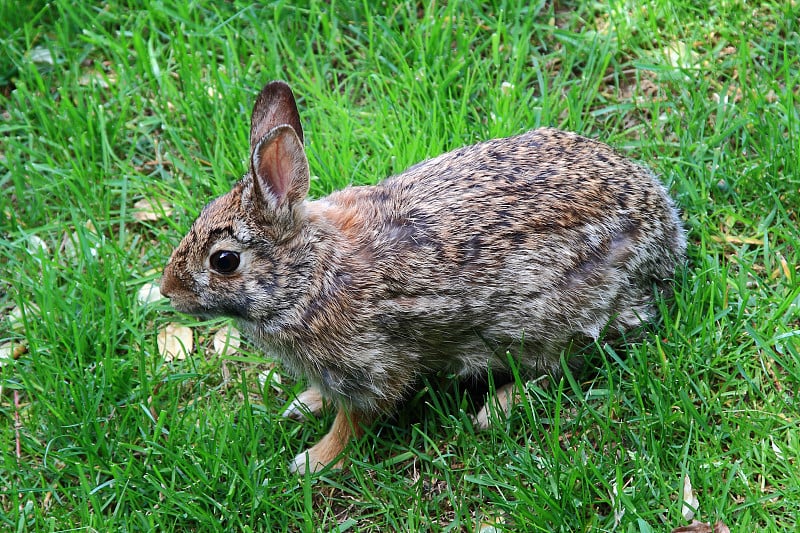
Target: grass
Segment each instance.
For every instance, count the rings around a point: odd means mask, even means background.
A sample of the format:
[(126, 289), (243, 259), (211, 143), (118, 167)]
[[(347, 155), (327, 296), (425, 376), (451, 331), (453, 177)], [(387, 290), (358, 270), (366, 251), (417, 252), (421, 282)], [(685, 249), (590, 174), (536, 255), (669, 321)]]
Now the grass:
[[(790, 531), (799, 528), (800, 382), (800, 149), (800, 9), (795, 2), (694, 2), (654, 0), (643, 3), (420, 3), (276, 2), (257, 6), (241, 2), (1, 2), (0, 7), (0, 213), (0, 342), (25, 346), (17, 359), (0, 360), (0, 529), (11, 531), (265, 531), (445, 531), (664, 531), (683, 525), (681, 487), (690, 478), (702, 522), (724, 521), (733, 531)], [(136, 300), (137, 289), (157, 278), (172, 249), (206, 200), (227, 190), (245, 169), (250, 107), (261, 85), (273, 78), (287, 79), (299, 97), (316, 198), (351, 183), (372, 183), (432, 155), (476, 141), (549, 124), (599, 138), (653, 167), (670, 187), (683, 211), (690, 238), (689, 266), (678, 275), (676, 293), (645, 340), (623, 351), (600, 345), (588, 354), (590, 371), (529, 385), (526, 401), (500, 427), (476, 435), (469, 420), (470, 394), (459, 387), (429, 387), (351, 448), (351, 468), (300, 479), (288, 473), (287, 461), (326, 430), (330, 417), (301, 424), (278, 419), (282, 405), (302, 384), (263, 384), (258, 375), (270, 367), (260, 354), (213, 355), (210, 338), (222, 323), (191, 323), (162, 301), (145, 305)], [(166, 362), (155, 345), (158, 331), (175, 320), (193, 326), (197, 349), (184, 361)], [(173, 215), (142, 223), (134, 219), (134, 203), (143, 198), (172, 203)]]

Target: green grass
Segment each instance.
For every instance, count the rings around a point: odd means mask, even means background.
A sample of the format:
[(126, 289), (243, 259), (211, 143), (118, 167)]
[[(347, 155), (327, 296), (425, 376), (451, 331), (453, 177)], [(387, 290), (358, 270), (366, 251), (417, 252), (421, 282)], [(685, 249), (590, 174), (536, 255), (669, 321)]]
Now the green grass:
[[(482, 523), (507, 531), (666, 531), (684, 524), (680, 494), (685, 475), (692, 481), (702, 521), (722, 520), (734, 531), (796, 531), (800, 506), (800, 220), (800, 6), (786, 1), (693, 3), (685, 0), (618, 3), (411, 3), (374, 7), (372, 2), (246, 4), (242, 2), (0, 2), (0, 343), (23, 342), (28, 352), (0, 364), (0, 530), (17, 531), (479, 530)], [(469, 421), (470, 396), (459, 387), (430, 387), (352, 447), (350, 469), (299, 479), (288, 472), (287, 461), (325, 432), (329, 417), (302, 425), (278, 418), (282, 405), (302, 384), (261, 385), (257, 375), (267, 367), (258, 354), (212, 355), (209, 340), (221, 323), (193, 323), (198, 349), (185, 361), (166, 363), (156, 348), (156, 333), (169, 322), (191, 323), (162, 302), (141, 306), (135, 297), (140, 286), (157, 278), (171, 251), (207, 199), (226, 191), (245, 169), (251, 105), (262, 84), (277, 77), (290, 82), (299, 98), (316, 198), (351, 183), (371, 183), (421, 160), (469, 143), (549, 124), (599, 138), (653, 167), (669, 185), (683, 211), (690, 237), (689, 266), (679, 274), (674, 300), (664, 303), (665, 315), (641, 343), (616, 351), (602, 345), (588, 354), (590, 371), (528, 386), (528, 400), (496, 429), (476, 435)], [(133, 219), (133, 204), (142, 198), (161, 199), (176, 206), (172, 216), (141, 224)], [(77, 253), (68, 253), (61, 241), (72, 234)]]

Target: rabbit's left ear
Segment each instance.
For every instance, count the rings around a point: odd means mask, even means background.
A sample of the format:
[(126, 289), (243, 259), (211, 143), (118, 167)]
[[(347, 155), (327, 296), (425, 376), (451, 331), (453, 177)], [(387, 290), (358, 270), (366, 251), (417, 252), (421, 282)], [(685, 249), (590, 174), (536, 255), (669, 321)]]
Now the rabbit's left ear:
[(308, 162), (300, 139), (291, 125), (284, 124), (273, 128), (253, 146), (251, 157), (251, 172), (256, 196), (266, 211), (275, 214), (284, 207), (290, 208), (304, 200), (308, 193), (310, 178)]
[(280, 125), (289, 125), (294, 131), (302, 146), (303, 143), (303, 132), (295, 99), (290, 87), (283, 81), (273, 81), (264, 86), (255, 102), (251, 117), (250, 141), (251, 147), (251, 153), (255, 151), (256, 146), (268, 132)]

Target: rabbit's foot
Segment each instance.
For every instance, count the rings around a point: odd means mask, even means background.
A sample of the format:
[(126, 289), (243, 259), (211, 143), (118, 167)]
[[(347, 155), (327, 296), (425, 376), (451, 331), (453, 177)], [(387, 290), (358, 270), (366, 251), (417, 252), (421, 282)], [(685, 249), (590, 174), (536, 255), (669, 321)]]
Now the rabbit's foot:
[(482, 408), (472, 420), (477, 429), (482, 430), (488, 429), (491, 424), (500, 414), (507, 415), (512, 407), (519, 399), (519, 395), (513, 382), (502, 386), (496, 390), (494, 395), (488, 398), (486, 402)]
[(341, 469), (345, 460), (342, 452), (353, 437), (357, 438), (363, 434), (363, 430), (360, 425), (363, 416), (355, 413), (348, 414), (344, 409), (340, 408), (330, 430), (317, 444), (295, 457), (289, 466), (290, 471), (303, 475), (307, 471), (318, 472), (329, 465), (334, 469)]
[(306, 419), (309, 414), (313, 415), (317, 415), (329, 404), (324, 399), (319, 391), (315, 388), (311, 387), (300, 394), (293, 400), (288, 405), (282, 413), (283, 417), (301, 421)]

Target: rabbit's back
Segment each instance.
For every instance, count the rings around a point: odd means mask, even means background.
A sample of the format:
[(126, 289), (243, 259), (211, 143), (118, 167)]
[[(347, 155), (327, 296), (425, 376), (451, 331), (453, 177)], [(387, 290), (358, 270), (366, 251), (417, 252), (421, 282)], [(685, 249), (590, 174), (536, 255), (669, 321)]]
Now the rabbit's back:
[(352, 261), (363, 263), (365, 270), (355, 264), (354, 293), (365, 322), (399, 352), (426, 359), (422, 362), (429, 367), (450, 367), (461, 373), (485, 372), (487, 353), (504, 356), (506, 350), (530, 354), (527, 366), (548, 368), (557, 362), (556, 354), (575, 338), (596, 339), (607, 326), (612, 333), (626, 331), (653, 316), (653, 285), (666, 285), (683, 253), (684, 237), (677, 213), (663, 186), (649, 171), (623, 157), (604, 144), (558, 130), (540, 129), (507, 139), (498, 139), (459, 149), (420, 164), (375, 186), (348, 188), (321, 200), (335, 215), (335, 221), (357, 246)]

